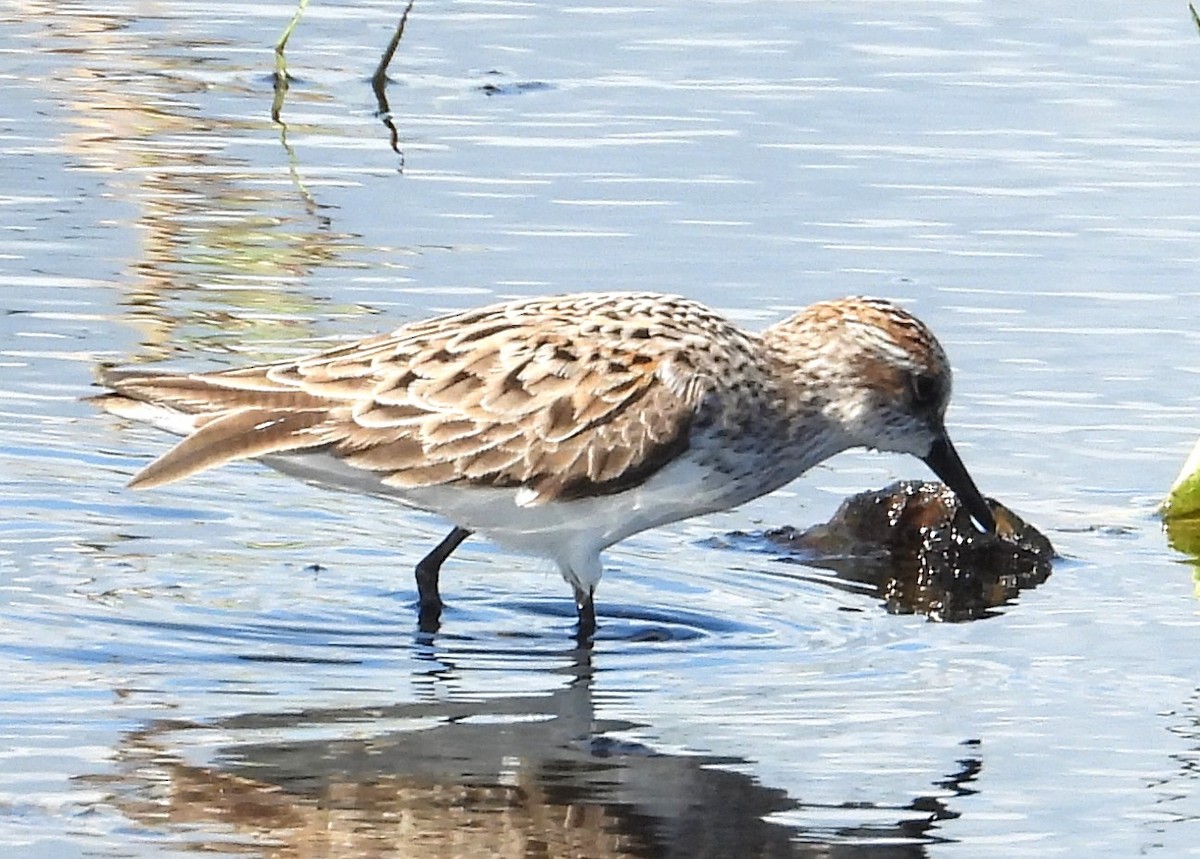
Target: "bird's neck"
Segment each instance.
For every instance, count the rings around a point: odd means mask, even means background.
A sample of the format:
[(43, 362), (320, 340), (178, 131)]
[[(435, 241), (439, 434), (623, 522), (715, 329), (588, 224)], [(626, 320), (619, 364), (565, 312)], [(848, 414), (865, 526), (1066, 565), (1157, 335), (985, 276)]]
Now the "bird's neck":
[(785, 427), (789, 445), (804, 461), (804, 470), (827, 458), (857, 445), (857, 441), (848, 434), (843, 423), (838, 417), (829, 396), (830, 381), (825, 371), (826, 363), (822, 356), (809, 349), (802, 340), (792, 336), (771, 337), (772, 329), (767, 329), (762, 342), (775, 387), (777, 413)]

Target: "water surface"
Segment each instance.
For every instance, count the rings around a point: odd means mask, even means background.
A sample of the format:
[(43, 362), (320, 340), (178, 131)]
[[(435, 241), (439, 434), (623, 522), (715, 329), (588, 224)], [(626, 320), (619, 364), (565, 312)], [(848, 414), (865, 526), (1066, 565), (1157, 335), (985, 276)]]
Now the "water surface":
[[(390, 3), (312, 3), (289, 48), (290, 88), (273, 123), (270, 47), (293, 9), (228, 3), (7, 3), (0, 10), (0, 666), (0, 847), (11, 856), (308, 855), (880, 856), (1181, 855), (1200, 853), (1198, 618), (1193, 563), (1170, 548), (1153, 511), (1200, 428), (1197, 263), (1200, 259), (1200, 112), (1195, 103), (1200, 37), (1182, 6), (1096, 2), (1069, 14), (1037, 4), (672, 2), (620, 5), (417, 1), (386, 88), (395, 147), (368, 80), (401, 10)], [(602, 288), (664, 290), (707, 301), (754, 328), (819, 298), (866, 292), (904, 301), (937, 331), (957, 368), (950, 429), (978, 484), (1047, 532), (1064, 557), (1049, 580), (986, 620), (953, 625), (885, 613), (878, 598), (722, 535), (822, 521), (847, 494), (926, 472), (916, 460), (846, 453), (768, 499), (633, 538), (611, 554), (598, 601), (601, 631), (591, 654), (573, 648), (570, 595), (554, 571), (473, 540), (445, 568), (446, 622), (433, 638), (416, 631), (411, 567), (446, 530), (444, 522), (372, 500), (313, 489), (247, 463), (147, 494), (126, 492), (124, 481), (169, 442), (154, 431), (101, 416), (83, 402), (99, 362), (209, 368), (276, 357), (502, 297)]]

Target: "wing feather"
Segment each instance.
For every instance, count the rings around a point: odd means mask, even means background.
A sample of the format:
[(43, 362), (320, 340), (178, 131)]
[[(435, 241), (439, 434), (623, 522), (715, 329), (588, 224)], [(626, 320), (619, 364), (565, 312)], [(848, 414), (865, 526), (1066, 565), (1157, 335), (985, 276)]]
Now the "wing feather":
[(401, 488), (459, 482), (521, 488), (519, 503), (531, 504), (621, 490), (639, 483), (687, 447), (691, 423), (718, 381), (708, 346), (713, 339), (754, 349), (754, 340), (701, 306), (681, 299), (613, 294), (518, 302), (408, 325), (389, 335), (374, 337), (301, 359), (222, 372), (173, 376), (115, 375), (103, 380), (118, 392), (108, 396), (163, 405), (199, 417), (200, 428), (134, 478), (137, 487), (163, 484), (230, 460), (321, 448), (355, 467), (377, 473), (384, 484)]
[(248, 408), (219, 416), (209, 421), (134, 476), (129, 485), (133, 488), (150, 488), (182, 479), (196, 473), (235, 460), (320, 446), (320, 441), (306, 432), (326, 419), (320, 411), (283, 412), (276, 409)]

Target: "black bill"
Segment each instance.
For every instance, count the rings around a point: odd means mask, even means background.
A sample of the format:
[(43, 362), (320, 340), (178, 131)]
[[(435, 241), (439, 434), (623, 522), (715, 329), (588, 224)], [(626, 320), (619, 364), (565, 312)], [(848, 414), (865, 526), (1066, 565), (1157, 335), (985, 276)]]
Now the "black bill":
[(987, 532), (992, 533), (996, 532), (996, 522), (990, 507), (973, 481), (944, 430), (935, 441), (929, 454), (923, 460), (941, 480), (956, 494), (972, 517)]

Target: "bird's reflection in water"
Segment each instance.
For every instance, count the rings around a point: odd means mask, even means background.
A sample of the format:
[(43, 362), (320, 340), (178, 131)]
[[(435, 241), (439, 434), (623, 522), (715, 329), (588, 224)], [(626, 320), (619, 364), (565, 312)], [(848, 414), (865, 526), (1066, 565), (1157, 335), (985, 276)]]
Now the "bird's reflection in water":
[(270, 857), (492, 857), (917, 857), (938, 840), (937, 823), (958, 816), (945, 802), (967, 793), (981, 764), (972, 754), (949, 775), (933, 778), (931, 792), (901, 806), (851, 802), (838, 805), (805, 803), (744, 773), (752, 767), (743, 759), (663, 753), (619, 737), (638, 725), (596, 718), (592, 701), (594, 677), (588, 650), (573, 651), (565, 669), (569, 680), (555, 693), (444, 701), (457, 670), (428, 643), (427, 701), (380, 707), (324, 709), (234, 716), (203, 724), (164, 720), (123, 736), (115, 775), (103, 777), (110, 799), (123, 814), (177, 846), (203, 851), (250, 853)]

